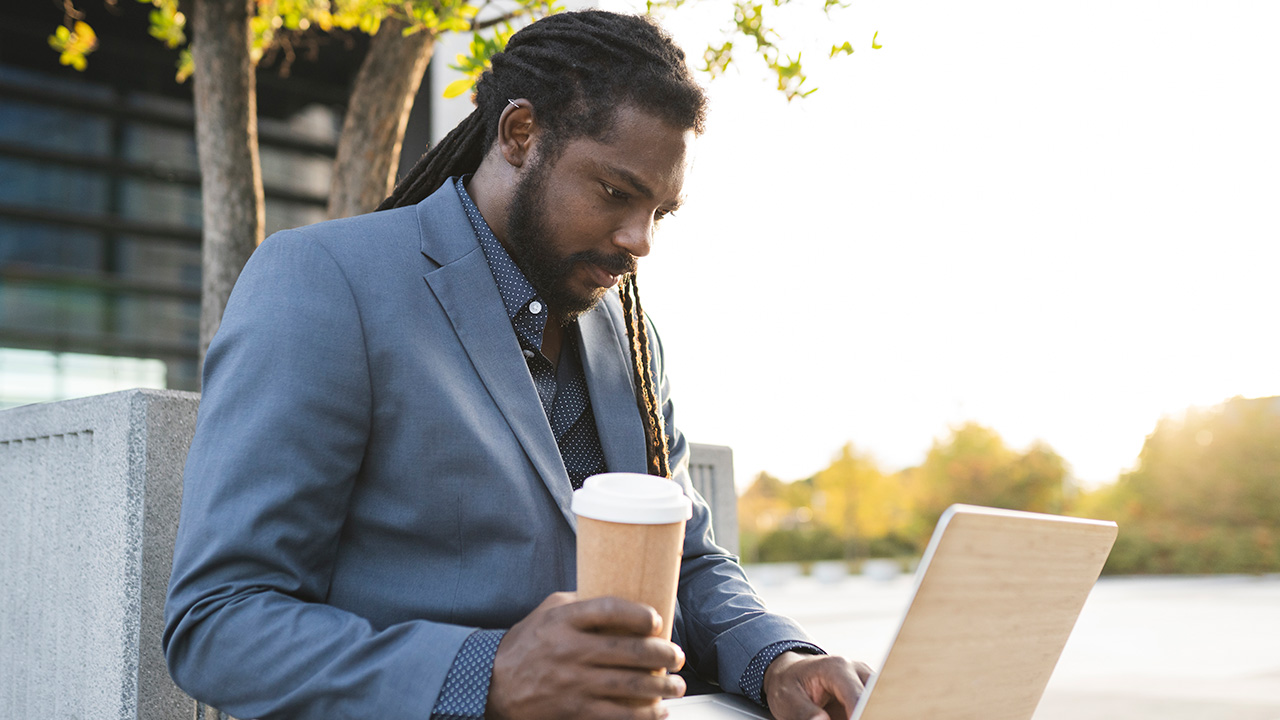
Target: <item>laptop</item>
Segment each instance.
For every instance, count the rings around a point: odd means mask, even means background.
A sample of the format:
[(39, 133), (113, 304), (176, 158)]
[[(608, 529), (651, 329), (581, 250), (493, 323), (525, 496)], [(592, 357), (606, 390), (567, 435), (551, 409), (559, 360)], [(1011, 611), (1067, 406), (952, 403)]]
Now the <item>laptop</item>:
[[(854, 709), (851, 720), (1030, 720), (1081, 610), (1115, 541), (1118, 526), (1112, 522), (955, 504), (942, 515), (917, 570), (912, 597), (887, 656)], [(719, 693), (664, 701), (672, 720), (770, 720), (767, 712), (740, 698)]]

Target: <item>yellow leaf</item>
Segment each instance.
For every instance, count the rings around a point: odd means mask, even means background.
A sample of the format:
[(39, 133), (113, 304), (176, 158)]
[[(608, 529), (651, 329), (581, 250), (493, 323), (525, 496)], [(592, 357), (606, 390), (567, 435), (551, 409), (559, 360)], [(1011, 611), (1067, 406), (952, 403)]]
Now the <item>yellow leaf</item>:
[(442, 96), (447, 99), (457, 97), (470, 90), (474, 83), (473, 79), (466, 77), (455, 81), (449, 84), (445, 89)]
[(95, 43), (96, 39), (96, 35), (92, 28), (86, 23), (82, 21), (77, 21), (74, 27), (76, 35), (81, 42), (87, 46)]

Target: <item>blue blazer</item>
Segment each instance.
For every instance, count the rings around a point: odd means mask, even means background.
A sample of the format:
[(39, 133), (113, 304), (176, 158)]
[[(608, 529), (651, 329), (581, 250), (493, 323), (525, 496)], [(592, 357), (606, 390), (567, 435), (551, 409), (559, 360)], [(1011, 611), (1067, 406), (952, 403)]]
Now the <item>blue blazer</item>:
[[(185, 474), (183, 504), (165, 617), (164, 647), (173, 679), (188, 693), (237, 717), (425, 719), (462, 641), (477, 628), (510, 628), (552, 592), (575, 588), (575, 517), (570, 510), (571, 487), (555, 441), (485, 257), (450, 182), (418, 205), (276, 233), (255, 252), (238, 281), (206, 360), (203, 397)], [(688, 484), (686, 439), (677, 430), (659, 346), (654, 347), (675, 478), (695, 503), (685, 542), (674, 636), (696, 672), (734, 692), (750, 658), (772, 641), (808, 638), (793, 621), (767, 613), (737, 564), (712, 538), (707, 505)], [(578, 323), (582, 361), (606, 461), (610, 470), (644, 472), (644, 443), (618, 298), (611, 293)]]

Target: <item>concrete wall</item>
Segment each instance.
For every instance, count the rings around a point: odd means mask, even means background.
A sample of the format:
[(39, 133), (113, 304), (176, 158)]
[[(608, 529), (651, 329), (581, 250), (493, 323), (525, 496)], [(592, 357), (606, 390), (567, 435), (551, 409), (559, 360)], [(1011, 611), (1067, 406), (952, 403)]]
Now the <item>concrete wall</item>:
[(161, 652), (162, 612), (181, 500), (181, 472), (194, 427), (198, 395), (172, 391), (133, 390), (94, 397), (0, 411), (0, 611), (0, 718), (46, 718), (167, 720), (191, 717), (193, 703), (170, 680)]

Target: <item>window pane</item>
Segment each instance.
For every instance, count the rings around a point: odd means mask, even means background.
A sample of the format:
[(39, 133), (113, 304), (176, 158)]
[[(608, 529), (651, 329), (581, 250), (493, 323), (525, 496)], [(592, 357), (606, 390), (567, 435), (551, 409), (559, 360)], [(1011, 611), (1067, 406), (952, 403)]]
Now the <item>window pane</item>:
[(182, 342), (195, 344), (199, 337), (199, 301), (159, 297), (130, 295), (120, 297), (116, 306), (117, 335), (134, 340), (156, 340), (168, 342)]
[(96, 334), (102, 331), (104, 305), (103, 298), (98, 292), (67, 288), (52, 288), (34, 285), (6, 283), (0, 285), (0, 327), (47, 332), (84, 333)]
[(296, 191), (311, 193), (321, 197), (328, 196), (333, 159), (325, 156), (263, 146), (260, 150), (261, 164), (264, 184)]
[(194, 171), (198, 171), (198, 160), (194, 135), (191, 130), (139, 123), (131, 123), (123, 129), (122, 157), (130, 162), (155, 165), (165, 168)]
[(159, 360), (0, 348), (0, 408), (39, 402), (47, 402), (141, 387), (162, 389), (166, 387), (167, 364)]
[(129, 278), (185, 285), (199, 290), (201, 281), (201, 249), (196, 244), (130, 236), (122, 236), (117, 243), (118, 261), (118, 272), (123, 276)]
[(199, 228), (202, 222), (199, 187), (130, 178), (123, 178), (121, 182), (121, 196), (120, 215), (125, 218), (170, 225)]
[(94, 231), (29, 222), (17, 221), (0, 218), (0, 266), (11, 266), (15, 265), (62, 269), (93, 270), (100, 268), (103, 261), (103, 246), (101, 237)]
[(105, 175), (92, 171), (52, 165), (44, 165), (31, 162), (0, 157), (0, 202), (63, 211), (72, 208), (79, 213), (104, 213), (106, 209), (108, 181)]
[(68, 109), (34, 104), (19, 100), (6, 99), (0, 106), (0, 141), (32, 148), (91, 156), (105, 156), (110, 154), (110, 122), (106, 118)]
[(326, 219), (326, 208), (279, 200), (272, 200), (267, 202), (265, 207), (266, 233), (269, 235), (280, 230), (294, 228), (319, 222)]

